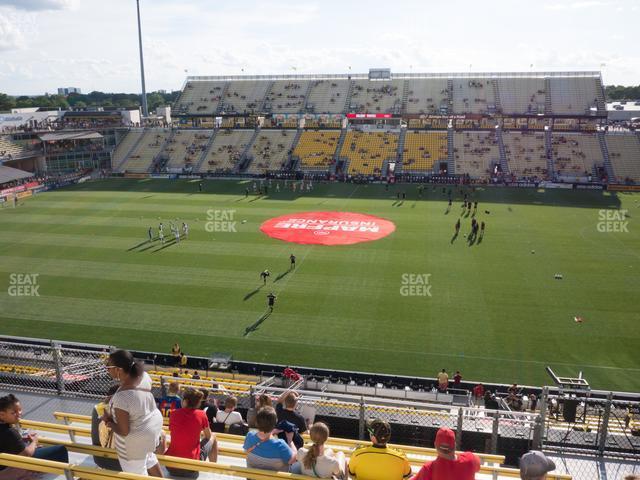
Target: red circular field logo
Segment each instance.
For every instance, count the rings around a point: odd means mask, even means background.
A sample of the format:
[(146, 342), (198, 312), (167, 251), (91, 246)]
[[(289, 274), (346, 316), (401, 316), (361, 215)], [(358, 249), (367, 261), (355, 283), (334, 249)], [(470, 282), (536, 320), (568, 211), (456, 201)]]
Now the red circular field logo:
[(391, 234), (395, 229), (395, 225), (390, 221), (379, 217), (349, 212), (304, 212), (279, 216), (266, 221), (261, 225), (260, 230), (269, 236), (280, 240), (302, 244), (341, 245), (345, 245), (377, 240)]

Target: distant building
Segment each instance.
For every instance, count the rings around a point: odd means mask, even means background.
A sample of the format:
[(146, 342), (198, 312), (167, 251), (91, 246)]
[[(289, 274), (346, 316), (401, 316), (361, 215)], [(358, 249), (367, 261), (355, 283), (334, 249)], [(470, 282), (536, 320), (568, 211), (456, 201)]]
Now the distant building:
[(81, 94), (81, 90), (80, 88), (72, 87), (63, 87), (57, 89), (58, 93), (58, 95), (62, 95), (67, 96), (72, 93)]

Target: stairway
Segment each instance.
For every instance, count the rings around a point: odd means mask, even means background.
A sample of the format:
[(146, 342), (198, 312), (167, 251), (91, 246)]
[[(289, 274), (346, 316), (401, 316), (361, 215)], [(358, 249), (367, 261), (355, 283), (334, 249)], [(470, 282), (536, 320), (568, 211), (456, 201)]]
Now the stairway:
[(509, 175), (510, 172), (507, 160), (506, 154), (506, 150), (504, 146), (503, 138), (502, 134), (502, 130), (503, 129), (499, 128), (495, 130), (496, 136), (498, 142), (500, 159), (499, 157), (500, 166), (504, 175)]
[(447, 114), (451, 115), (452, 114), (456, 112), (453, 112), (453, 80), (448, 78), (447, 83)]
[(597, 95), (596, 93), (597, 105), (597, 112), (598, 116), (607, 116), (606, 107), (606, 100), (605, 91), (602, 82), (601, 78), (596, 78), (596, 89)]
[(549, 179), (554, 180), (555, 178), (555, 174), (553, 158), (552, 137), (552, 132), (550, 128), (545, 131), (545, 148), (547, 160), (547, 165), (548, 175)]
[(258, 113), (271, 113), (273, 109), (273, 104), (271, 103), (270, 107), (268, 112), (265, 110), (268, 99), (275, 82), (274, 81), (270, 81), (268, 86), (265, 92), (265, 96), (264, 97), (259, 105), (259, 107), (257, 110)]
[(178, 129), (171, 129), (169, 136), (165, 140), (162, 145), (157, 155), (153, 159), (150, 164), (147, 170), (148, 173), (152, 173), (156, 164), (158, 160), (163, 159), (165, 160), (165, 165), (169, 161), (170, 157), (165, 151), (167, 147), (171, 141), (174, 137)]
[[(605, 133), (602, 131), (598, 131), (597, 136), (604, 161), (604, 165), (609, 181), (614, 181), (615, 177), (613, 168), (608, 151), (608, 147), (606, 143)], [(596, 174), (595, 178), (598, 178)]]
[(293, 153), (297, 145), (303, 132), (304, 129), (298, 128), (295, 136), (290, 148), (292, 153), (288, 156), (288, 160), (286, 164), (288, 166), (285, 169), (293, 170), (296, 164), (299, 164), (299, 170), (301, 166), (300, 158), (296, 156), (295, 159)]
[[(239, 172), (240, 167), (242, 166), (245, 160), (248, 156), (250, 151), (260, 132), (260, 127), (255, 129), (253, 134), (251, 138), (240, 155), (237, 163), (234, 167), (234, 172)], [(249, 164), (245, 165), (245, 169), (247, 168)]]
[(550, 78), (545, 78), (544, 83), (545, 81), (545, 110), (544, 114), (549, 115), (553, 114), (552, 102), (551, 91), (551, 85)]
[(211, 134), (211, 136), (206, 146), (193, 170), (194, 173), (199, 172), (214, 142), (218, 129), (214, 129)]
[(403, 86), (403, 91), (401, 101), (401, 111), (397, 113), (405, 114), (406, 112), (408, 100), (409, 92), (409, 80), (405, 78)]
[(129, 159), (129, 156), (136, 150), (140, 143), (146, 132), (146, 129), (142, 129), (142, 131), (134, 130), (131, 131), (127, 134), (138, 133), (136, 132), (142, 133), (138, 139), (127, 152), (117, 167), (114, 168), (112, 164), (112, 170), (121, 172), (123, 167)]
[(398, 140), (397, 156), (396, 161), (395, 170), (394, 174), (402, 174), (403, 156), (407, 128), (401, 128)]
[(502, 113), (502, 108), (500, 95), (498, 81), (495, 79), (493, 79), (492, 82), (493, 91), (495, 100), (494, 103), (495, 103), (496, 113)]
[(350, 113), (351, 109), (351, 99), (355, 84), (355, 81), (351, 80), (350, 80), (349, 87), (346, 96), (345, 102), (345, 106), (343, 110), (343, 114), (345, 114)]
[(302, 114), (307, 112), (309, 96), (315, 82), (314, 80), (309, 80), (308, 83), (307, 87), (304, 94), (304, 101), (299, 112), (300, 113)]
[(339, 157), (346, 137), (347, 129), (342, 129), (340, 135), (334, 155), (334, 161), (337, 163), (340, 157)]
[(448, 174), (452, 175), (455, 174), (455, 167), (454, 144), (454, 132), (452, 128), (449, 128), (447, 131), (448, 159), (447, 161), (448, 165)]
[(215, 114), (219, 114), (225, 110), (225, 109), (227, 94), (229, 88), (230, 82), (226, 82), (224, 86), (220, 95), (221, 99), (216, 109)]

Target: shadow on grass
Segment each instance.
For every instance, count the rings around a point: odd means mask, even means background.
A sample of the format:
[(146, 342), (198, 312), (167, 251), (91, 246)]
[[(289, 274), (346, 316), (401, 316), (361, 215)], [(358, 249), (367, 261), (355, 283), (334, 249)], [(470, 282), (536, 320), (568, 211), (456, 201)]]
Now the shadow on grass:
[(140, 247), (149, 243), (152, 243), (155, 238), (152, 240), (147, 240), (140, 243), (128, 249), (127, 250), (127, 251), (131, 251), (136, 249)]
[(450, 241), (450, 244), (453, 244), (458, 237), (459, 233), (457, 230), (452, 237)]
[(256, 294), (262, 289), (264, 285), (260, 285), (260, 286), (247, 294), (245, 296), (242, 301), (246, 301)]
[(166, 242), (165, 243), (165, 244), (158, 248), (152, 251), (152, 253), (156, 253), (157, 252), (165, 249), (176, 244), (177, 242), (174, 240), (170, 240)]
[(274, 279), (274, 283), (277, 282), (288, 275), (292, 270), (290, 269), (280, 274)]
[(243, 336), (244, 337), (248, 336), (251, 332), (257, 331), (260, 325), (270, 316), (272, 312), (270, 311), (266, 311), (258, 320), (248, 327), (246, 327)]

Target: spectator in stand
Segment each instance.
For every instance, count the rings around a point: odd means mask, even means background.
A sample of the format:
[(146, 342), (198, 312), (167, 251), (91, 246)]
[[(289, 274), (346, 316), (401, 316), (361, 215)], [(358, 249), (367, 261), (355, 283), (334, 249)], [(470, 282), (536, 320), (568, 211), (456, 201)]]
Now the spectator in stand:
[(142, 363), (136, 361), (130, 352), (123, 350), (116, 350), (109, 355), (106, 368), (110, 376), (120, 384), (118, 391), (112, 396), (108, 410), (102, 418), (108, 427), (114, 431), (116, 452), (123, 472), (162, 477), (162, 471), (154, 452), (159, 443), (161, 437), (163, 422), (162, 415), (156, 405), (155, 400), (151, 392), (152, 382), (148, 374), (144, 371)]
[(443, 368), (441, 372), (437, 374), (438, 384), (438, 389), (442, 392), (446, 392), (448, 388), (448, 385), (449, 377), (445, 369)]
[[(67, 449), (63, 446), (38, 447), (38, 434), (19, 430), (19, 423), (22, 413), (22, 407), (17, 397), (12, 394), (0, 397), (0, 453), (20, 455), (41, 459), (68, 463), (69, 461)], [(0, 479), (12, 480), (33, 477), (32, 473), (22, 469), (11, 467), (0, 466)]]
[(542, 480), (546, 478), (548, 472), (553, 471), (556, 467), (554, 462), (546, 457), (542, 452), (533, 450), (523, 455), (520, 459), (520, 478), (523, 480)]
[(256, 397), (256, 403), (255, 408), (249, 409), (247, 416), (247, 422), (250, 428), (256, 428), (256, 416), (258, 411), (262, 408), (267, 406), (272, 407), (272, 398), (268, 395), (264, 393)]
[(181, 369), (187, 368), (188, 358), (182, 351), (179, 356), (179, 364)]
[(235, 410), (237, 403), (237, 398), (232, 396), (228, 396), (225, 401), (225, 409), (221, 411), (219, 410), (216, 415), (216, 422), (222, 423), (228, 426), (237, 423), (243, 423), (243, 419), (241, 414)]
[(518, 385), (514, 383), (513, 385), (508, 388), (508, 394), (518, 395), (519, 391)]
[(477, 384), (473, 389), (473, 396), (475, 404), (477, 405), (482, 404), (485, 391), (482, 383)]
[(460, 371), (456, 371), (456, 372), (453, 378), (453, 387), (459, 389), (461, 388), (462, 375), (461, 375)]
[(298, 430), (299, 435), (295, 436), (296, 447), (300, 448), (304, 443), (300, 435), (307, 431), (307, 423), (303, 416), (298, 413), (295, 410), (298, 403), (298, 394), (290, 390), (282, 393), (278, 399), (278, 402), (276, 406), (276, 413), (278, 416), (278, 423), (285, 421), (293, 424)]
[(391, 437), (391, 426), (385, 421), (376, 419), (367, 423), (367, 428), (372, 445), (356, 449), (351, 455), (348, 467), (349, 475), (358, 480), (373, 480), (383, 478), (387, 480), (400, 480), (411, 476), (411, 467), (406, 456), (403, 452), (390, 448), (387, 445)]
[(206, 403), (204, 411), (209, 421), (210, 429), (216, 421), (216, 417), (219, 410), (218, 408), (217, 401), (213, 392), (209, 392), (206, 398)]
[(158, 407), (164, 417), (169, 417), (172, 411), (181, 408), (182, 399), (180, 396), (180, 385), (177, 381), (173, 381), (169, 383), (168, 392), (166, 396), (161, 398), (158, 402)]
[(533, 393), (532, 392), (529, 396), (529, 406), (531, 411), (534, 412), (536, 409), (538, 400), (537, 396)]
[(194, 371), (193, 376), (192, 374), (192, 379), (201, 379), (200, 374), (199, 376), (198, 371)]
[(292, 473), (298, 473), (309, 476), (320, 478), (344, 478), (345, 474), (345, 458), (343, 452), (334, 453), (331, 449), (325, 448), (325, 444), (329, 437), (329, 429), (327, 425), (321, 422), (317, 422), (310, 428), (310, 438), (313, 443), (309, 448), (301, 448), (297, 453), (297, 462), (292, 468)]
[(295, 464), (297, 450), (292, 441), (293, 433), (287, 434), (287, 441), (276, 438), (272, 435), (277, 423), (277, 415), (275, 411), (272, 407), (264, 407), (257, 412), (256, 420), (258, 431), (247, 433), (244, 443), (243, 448), (247, 454), (246, 463), (247, 467), (276, 471), (287, 471), (290, 465)]
[[(205, 413), (199, 409), (203, 399), (203, 392), (192, 388), (186, 388), (183, 394), (182, 407), (174, 411), (170, 418), (169, 428), (171, 436), (171, 443), (165, 454), (172, 456), (197, 460), (217, 462), (218, 448), (216, 437), (212, 433), (209, 427), (209, 423)], [(199, 472), (166, 467), (171, 475), (189, 478), (197, 478)]]
[(178, 343), (176, 341), (173, 346), (171, 350), (171, 353), (174, 358), (174, 363), (177, 367), (179, 364), (181, 349)]
[(435, 445), (437, 456), (435, 460), (426, 462), (420, 470), (411, 480), (473, 480), (480, 467), (480, 458), (471, 452), (463, 452), (455, 454), (455, 434), (450, 428), (440, 428), (436, 434)]

